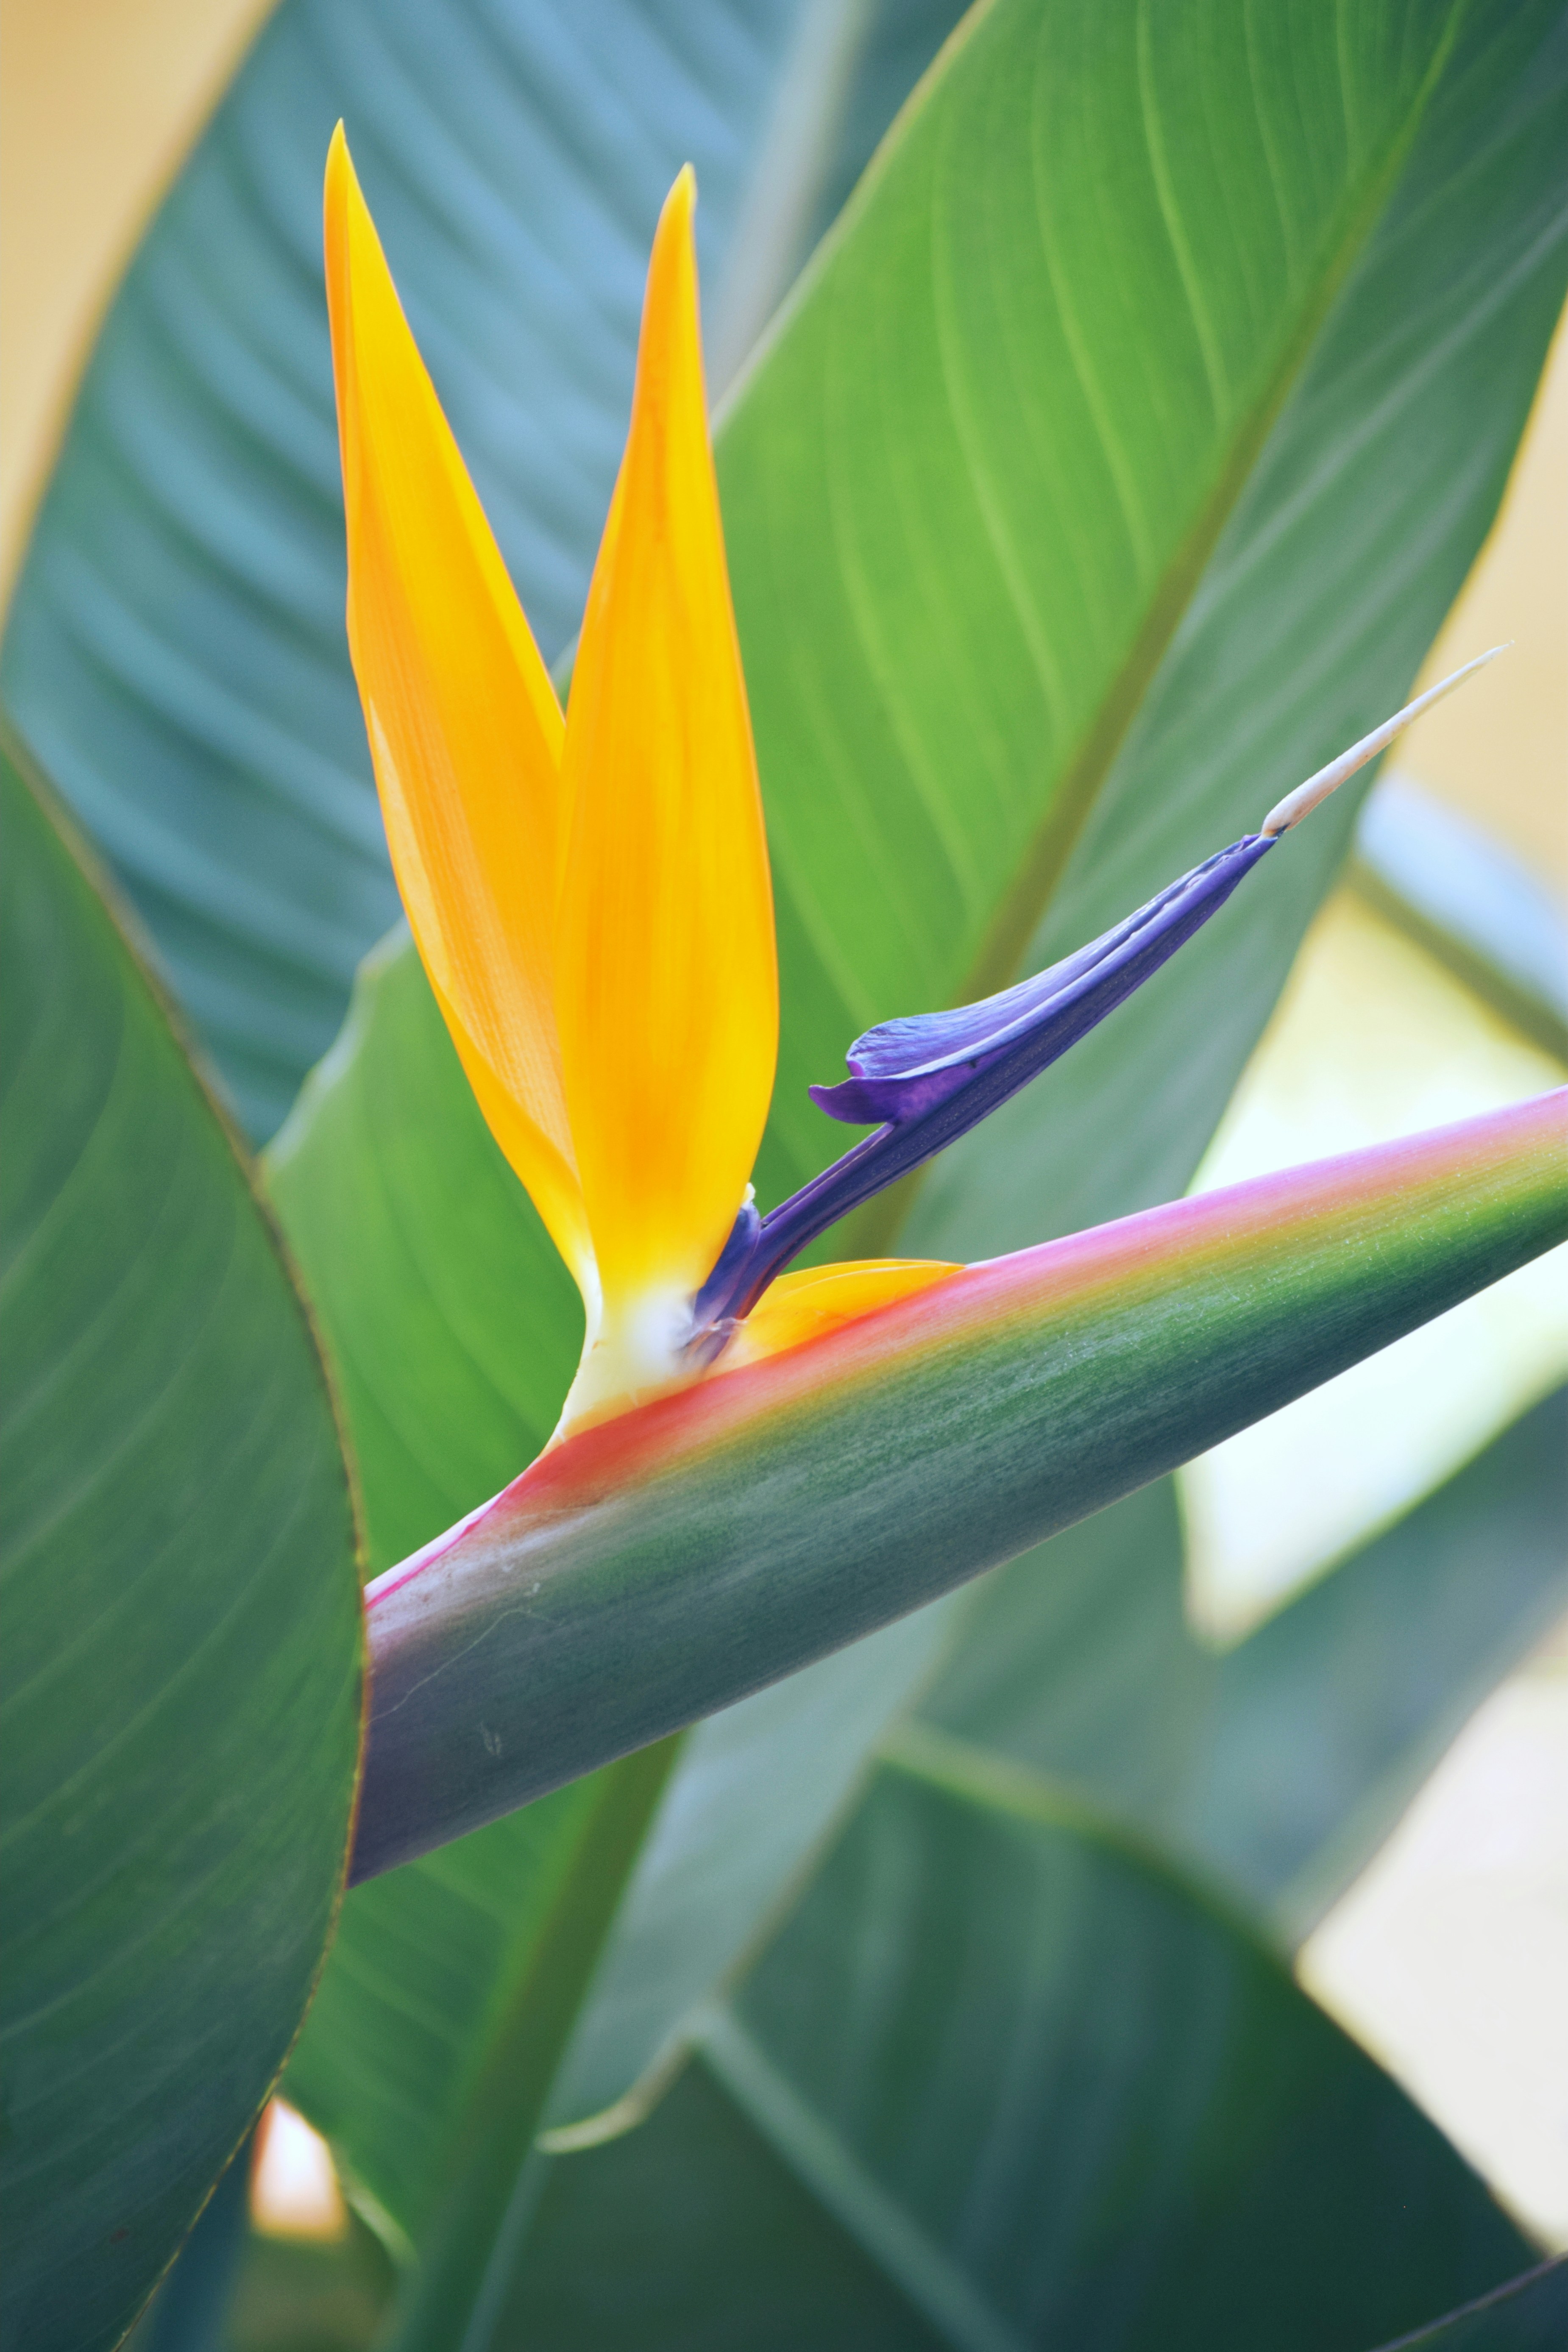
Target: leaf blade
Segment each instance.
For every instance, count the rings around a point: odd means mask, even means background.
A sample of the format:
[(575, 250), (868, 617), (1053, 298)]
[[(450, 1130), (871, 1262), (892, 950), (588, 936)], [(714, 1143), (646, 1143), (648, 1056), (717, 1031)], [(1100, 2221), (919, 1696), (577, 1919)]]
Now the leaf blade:
[(1303, 2352), (1356, 2346), (1508, 2275), (1524, 2242), (1426, 2119), (1304, 1995), (1255, 1932), (1195, 1884), (1084, 1808), (963, 1743), (924, 1737), (900, 1746), (792, 1922), (713, 2022), (696, 2021), (692, 2069), (650, 2121), (612, 2147), (556, 2163), (517, 2263), (507, 2322), (530, 2342), (665, 2345), (691, 2341), (694, 2280), (716, 2341), (740, 2334), (748, 2313), (786, 2313), (773, 2341), (816, 2340), (799, 2284), (858, 2250), (851, 2320), (824, 2312), (821, 2341), (849, 2344), (868, 2305), (876, 2344), (990, 2352), (1055, 2338), (1120, 2352), (1167, 2346), (1240, 2352), (1262, 2340)]
[(341, 1887), (358, 1759), (361, 1640), (352, 1502), (325, 1378), (300, 1302), (234, 1150), (132, 953), (8, 739), (0, 744), (7, 850), (5, 952), (6, 1598), (5, 1853), (11, 1913), (6, 1969), (6, 2324), (40, 2347), (111, 2345), (130, 2323), (252, 2119), (296, 2030), (321, 1962)]

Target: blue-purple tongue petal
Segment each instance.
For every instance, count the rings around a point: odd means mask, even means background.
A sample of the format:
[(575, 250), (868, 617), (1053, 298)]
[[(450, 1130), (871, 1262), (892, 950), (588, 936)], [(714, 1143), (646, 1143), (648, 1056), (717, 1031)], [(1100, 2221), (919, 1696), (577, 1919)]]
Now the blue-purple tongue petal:
[(846, 1056), (852, 1077), (834, 1087), (810, 1087), (812, 1098), (827, 1115), (848, 1123), (910, 1127), (974, 1086), (974, 1117), (940, 1122), (942, 1131), (920, 1156), (942, 1148), (1060, 1055), (1131, 993), (1225, 901), (1244, 874), (1288, 830), (1391, 742), (1406, 725), (1503, 650), (1496, 646), (1443, 679), (1350, 747), (1277, 804), (1260, 828), (1195, 867), (1110, 931), (1063, 961), (999, 994), (952, 1011), (895, 1018), (862, 1034)]
[[(1255, 834), (1217, 853), (1094, 941), (1021, 983), (963, 1008), (889, 1020), (858, 1037), (846, 1057), (852, 1077), (833, 1087), (810, 1087), (811, 1098), (829, 1116), (847, 1122), (903, 1124), (924, 1116), (1005, 1063), (1019, 1087), (1055, 1059), (1132, 992), (1222, 905), (1247, 871), (1273, 845), (1274, 836)], [(1000, 1098), (986, 1086), (988, 1109)]]
[(838, 1219), (967, 1132), (1068, 1049), (1136, 989), (1221, 907), (1247, 872), (1300, 819), (1388, 745), (1410, 721), (1496, 656), (1499, 646), (1439, 682), (1346, 750), (1276, 805), (1259, 828), (1195, 867), (1110, 931), (1068, 958), (1010, 989), (958, 1010), (890, 1019), (859, 1036), (847, 1057), (851, 1076), (837, 1086), (809, 1088), (817, 1106), (836, 1119), (877, 1129), (762, 1220), (744, 1208), (719, 1263), (693, 1303), (692, 1349), (711, 1360), (778, 1271)]
[(890, 1020), (862, 1034), (847, 1056), (853, 1076), (835, 1087), (809, 1089), (818, 1106), (837, 1119), (878, 1127), (827, 1170), (760, 1221), (744, 1210), (716, 1268), (694, 1301), (692, 1350), (708, 1360), (780, 1269), (837, 1219), (967, 1132), (1053, 1062), (1135, 990), (1219, 908), (1249, 869), (1275, 845), (1273, 834), (1247, 835), (1189, 872), (1101, 938), (1016, 987), (956, 1011)]

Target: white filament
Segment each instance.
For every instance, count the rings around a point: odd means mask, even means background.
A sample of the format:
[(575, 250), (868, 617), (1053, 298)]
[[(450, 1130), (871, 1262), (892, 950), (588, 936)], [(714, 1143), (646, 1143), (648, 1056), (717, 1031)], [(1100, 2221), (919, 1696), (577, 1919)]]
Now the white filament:
[(1500, 644), (1462, 667), (1370, 732), (1292, 791), (1271, 810), (1259, 830), (1264, 836), (1278, 836), (1290, 829), (1384, 748), (1418, 716), (1453, 690), (1463, 680), (1508, 648)]

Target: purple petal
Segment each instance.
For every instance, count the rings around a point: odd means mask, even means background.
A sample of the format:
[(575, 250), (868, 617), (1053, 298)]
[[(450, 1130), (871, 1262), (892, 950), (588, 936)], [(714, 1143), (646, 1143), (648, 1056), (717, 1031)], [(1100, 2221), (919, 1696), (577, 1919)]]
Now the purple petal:
[(850, 1123), (904, 1122), (925, 1115), (1018, 1048), (1028, 1055), (1022, 1084), (1083, 1034), (1137, 986), (1223, 904), (1243, 876), (1272, 845), (1272, 836), (1248, 835), (1204, 862), (1121, 922), (1075, 953), (1005, 991), (952, 1011), (893, 1018), (858, 1037), (846, 1058), (852, 1078), (834, 1087), (811, 1087), (811, 1097), (827, 1115)]
[(956, 1139), (1019, 1090), (1131, 994), (1220, 908), (1247, 871), (1274, 846), (1275, 835), (1247, 835), (1194, 869), (1100, 939), (1020, 984), (958, 1011), (892, 1019), (858, 1038), (847, 1059), (854, 1076), (834, 1087), (811, 1087), (812, 1098), (832, 1117), (853, 1123), (881, 1122), (877, 1130), (760, 1222), (748, 1207), (694, 1306), (693, 1349), (711, 1356), (784, 1265), (843, 1215)]
[(1291, 827), (1385, 747), (1412, 719), (1502, 650), (1500, 646), (1465, 666), (1360, 740), (1278, 803), (1261, 827), (1193, 869), (1119, 925), (1068, 958), (1010, 989), (958, 1010), (894, 1018), (863, 1034), (849, 1051), (847, 1081), (808, 1089), (818, 1107), (837, 1120), (878, 1127), (825, 1172), (761, 1220), (744, 1209), (718, 1264), (695, 1300), (692, 1348), (711, 1358), (779, 1271), (826, 1227), (979, 1123), (1112, 1011), (1220, 908), (1245, 874)]

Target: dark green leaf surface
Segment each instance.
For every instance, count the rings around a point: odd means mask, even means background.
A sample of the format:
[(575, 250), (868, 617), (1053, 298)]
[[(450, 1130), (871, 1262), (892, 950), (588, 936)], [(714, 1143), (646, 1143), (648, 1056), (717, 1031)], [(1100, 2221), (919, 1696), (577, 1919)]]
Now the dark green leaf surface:
[[(1299, 116), (1314, 177), (1338, 136), (1314, 105), (1334, 102), (1339, 68), (1317, 49), (1337, 19), (1313, 5), (1250, 14), (1223, 1), (1213, 8), (1144, 16), (1186, 63), (1124, 95), (1118, 183), (1158, 176), (1156, 97), (1170, 88), (1171, 123), (1182, 123), (1179, 218), (1192, 266), (1149, 231), (1144, 287), (1121, 250), (1099, 270), (1090, 241), (1046, 314), (1063, 336), (1086, 305), (1105, 319), (1100, 381), (1115, 380), (1152, 447), (1148, 499), (1234, 494), (1201, 576), (1184, 576), (1188, 538), (1124, 625), (1132, 650), (1110, 676), (1046, 807), (1043, 717), (1020, 675), (1009, 772), (1039, 790), (1041, 866), (1067, 856), (1024, 961), (1039, 966), (1096, 935), (1173, 877), (1258, 821), (1273, 796), (1398, 705), (1461, 583), (1495, 509), (1568, 281), (1568, 205), (1557, 160), (1568, 133), (1568, 24), (1560, 6), (1467, 10), (1397, 178), (1371, 214), (1315, 336), (1294, 345), (1281, 410), (1242, 480), (1245, 418), (1223, 440), (1196, 394), (1180, 409), (1193, 445), (1180, 455), (1166, 441), (1183, 379), (1173, 355), (1199, 341), (1205, 315), (1234, 320), (1264, 287), (1302, 324), (1322, 293), (1269, 249), (1295, 219), (1269, 102)], [(1016, 1246), (1182, 1192), (1193, 1174), (1349, 837), (1360, 787), (1344, 790), (1176, 961), (1046, 1077), (937, 1163), (899, 1247), (965, 1259)], [(1019, 403), (1033, 429), (1021, 478), (1079, 509), (1073, 534), (1031, 506), (990, 450), (1014, 548), (1056, 659), (1104, 611), (1110, 551), (1128, 538), (1112, 502), (1090, 503), (1092, 421), (1078, 473), (1053, 455), (1089, 395), (1068, 366)], [(1356, 9), (1356, 40), (1388, 44), (1406, 60), (1427, 11)], [(933, 634), (900, 630), (898, 671), (879, 674), (879, 698), (942, 671)], [(942, 541), (940, 587), (964, 608), (963, 638), (989, 646), (979, 614), (992, 609)], [(1076, 202), (1072, 143), (1047, 163), (1050, 109), (1069, 101), (1041, 89), (1030, 152)], [(981, 785), (990, 723), (941, 764), (962, 809)], [(1137, 395), (1115, 306), (1152, 304), (1136, 345), (1150, 373)], [(990, 513), (976, 436), (966, 429), (975, 506)], [(1062, 11), (1101, 40), (1120, 10)], [(1171, 631), (1152, 679), (1137, 666), (1158, 623)], [(984, 301), (990, 273), (954, 261), (971, 304)], [(1262, 150), (1270, 168), (1248, 194), (1237, 174)], [(1190, 282), (1193, 316), (1152, 323)], [(1346, 84), (1351, 117), (1366, 132), (1375, 114)], [(995, 630), (1007, 634), (1005, 583), (991, 587)], [(1093, 805), (1073, 809), (1103, 753)], [(1041, 55), (1040, 81), (1067, 64), (1054, 49)], [(1224, 121), (1212, 143), (1193, 126)]]
[(1568, 1395), (1561, 1391), (1531, 1411), (1400, 1522), (1301, 1593), (1235, 1648), (1220, 1654), (1194, 1638), (1184, 1619), (1181, 1533), (1171, 1487), (1153, 1486), (1012, 1563), (986, 1582), (947, 1664), (920, 1707), (921, 1719), (1024, 1763), (1219, 1875), (1294, 1942), (1373, 1854), (1471, 1710), (1568, 1606), (1563, 1530), (1568, 1509)]
[(1381, 2347), (1381, 2352), (1559, 2352), (1568, 2330), (1568, 2260), (1542, 2265), (1431, 2326), (1401, 2337), (1396, 2344)]
[(745, 1952), (854, 1790), (866, 1755), (926, 1675), (946, 1628), (939, 1612), (928, 1612), (881, 1637), (877, 1659), (832, 1659), (786, 1685), (716, 1717), (689, 1736), (638, 1853), (605, 1860), (585, 1843), (610, 1774), (595, 1774), (349, 1894), (320, 1991), (289, 2068), (288, 2095), (329, 2135), (356, 2185), (402, 2234), (415, 2238), (448, 2189), (468, 2103), (502, 2064), (502, 2042), (520, 2003), (534, 1998), (540, 1951), (560, 1918), (593, 1900), (608, 1901), (614, 1923), (576, 1987), (580, 2008), (539, 2121), (574, 2126), (612, 2105), (659, 2060), (686, 2013)]
[(562, 2159), (541, 2183), (542, 2197), (521, 2270), (485, 2348), (524, 2342), (542, 2352), (574, 2352), (584, 2344), (620, 2352), (941, 2352), (944, 2338), (745, 2116), (700, 2061), (684, 2071), (648, 2124), (593, 2152)]
[(231, 1145), (124, 940), (7, 751), (0, 766), (5, 830), (4, 1116), (5, 1660), (5, 2304), (6, 2340), (39, 2352), (114, 2344), (182, 2238), (282, 2062), (318, 1969), (341, 1880), (359, 1738), (360, 1633), (351, 1499), (326, 1386), (303, 1311)]
[(349, 1895), (319, 1991), (289, 2063), (285, 2093), (332, 2142), (356, 2194), (370, 2193), (372, 2216), (403, 2252), (440, 2196), (443, 2165), (535, 1963), (558, 1903), (584, 1889), (574, 1874), (601, 1790), (597, 1778), (580, 1783)]
[(549, 2125), (576, 2126), (610, 2107), (666, 2055), (685, 2013), (742, 1958), (806, 1871), (837, 1817), (856, 1794), (868, 1756), (889, 1724), (921, 1690), (952, 1638), (962, 1603), (937, 1601), (850, 1651), (840, 1652), (699, 1724), (687, 1736), (667, 1801), (642, 1851), (547, 2109)]
[(683, 161), (697, 163), (710, 356), (724, 370), (741, 356), (798, 266), (814, 218), (855, 176), (903, 95), (960, 12), (955, 0), (836, 5), (785, 0), (283, 0), (144, 242), (100, 340), (17, 592), (2, 670), (7, 704), (121, 877), (253, 1135), (270, 1135), (342, 1018), (354, 966), (396, 913), (343, 632), (342, 522), (321, 257), (321, 186), (328, 138), (340, 114), (437, 383), (548, 656), (574, 633), (624, 436), (647, 252), (660, 201)]
[(123, 2352), (207, 2352), (221, 2340), (247, 2248), (251, 2168), (254, 2135), (234, 2155), (180, 2251), (179, 2258), (126, 2340)]
[[(444, 2149), (445, 2161), (421, 2229), (418, 2263), (401, 2282), (393, 2341), (398, 2345), (449, 2344), (483, 2329), (498, 2256), (515, 2238), (520, 2193), (526, 2200), (531, 2152), (552, 2084), (622, 1892), (677, 1754), (677, 1743), (664, 1741), (580, 1784), (581, 1827), (527, 1955), (497, 1989), (502, 1998)], [(426, 2133), (437, 2118), (422, 2117)]]
[[(761, 2350), (797, 2344), (958, 2347), (976, 2352), (1068, 2344), (1083, 2352), (1355, 2352), (1511, 2273), (1525, 2244), (1432, 2126), (1296, 1988), (1279, 1960), (1197, 1888), (1018, 1768), (929, 1732), (910, 1738), (872, 1790), (790, 1925), (733, 2001), (699, 2025), (694, 2074), (641, 2129), (605, 2151), (560, 2159), (545, 2189), (497, 2344)], [(809, 2289), (831, 2278), (819, 2318)]]

